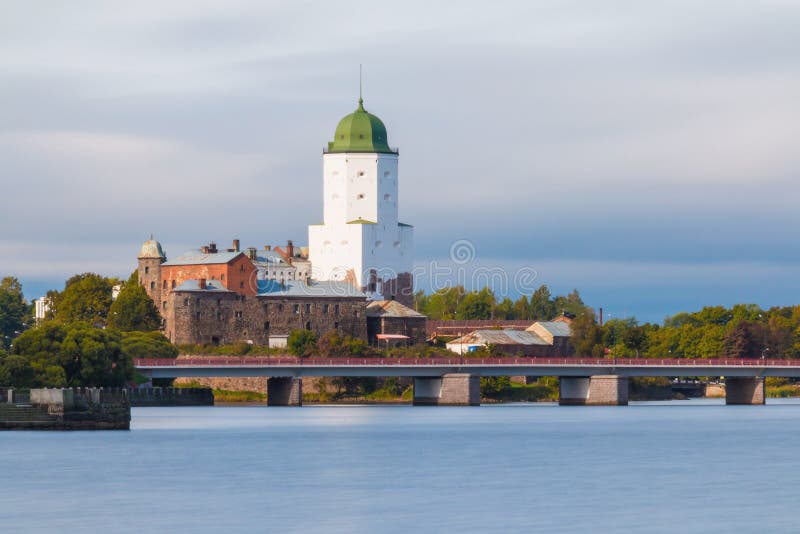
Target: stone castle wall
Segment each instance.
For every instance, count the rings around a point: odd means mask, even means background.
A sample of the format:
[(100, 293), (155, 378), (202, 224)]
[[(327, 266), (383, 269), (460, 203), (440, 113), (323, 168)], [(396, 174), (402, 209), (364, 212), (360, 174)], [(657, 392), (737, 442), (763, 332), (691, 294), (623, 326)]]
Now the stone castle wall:
[(245, 341), (260, 345), (269, 345), (269, 336), (287, 335), (293, 330), (308, 329), (320, 335), (331, 330), (362, 339), (367, 339), (366, 314), (366, 302), (364, 298), (341, 297), (297, 297), (247, 296), (226, 292), (181, 291), (169, 293), (165, 313), (167, 337), (175, 344), (224, 344)]

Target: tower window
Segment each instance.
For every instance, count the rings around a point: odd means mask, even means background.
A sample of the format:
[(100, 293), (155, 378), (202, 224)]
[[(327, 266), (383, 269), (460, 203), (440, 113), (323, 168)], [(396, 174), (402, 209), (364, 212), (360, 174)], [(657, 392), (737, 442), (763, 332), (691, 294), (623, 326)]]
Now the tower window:
[(387, 201), (391, 201), (392, 199), (391, 195), (389, 194), (385, 194), (384, 196), (384, 200)]
[(359, 171), (358, 174), (359, 177), (364, 176), (365, 172), (364, 174), (364, 171)]
[(149, 274), (149, 266), (145, 266), (144, 272), (146, 273), (144, 274)]
[(174, 289), (176, 286), (176, 281), (174, 280), (172, 280), (171, 285), (172, 288)]
[(339, 314), (340, 310), (339, 304), (335, 304), (334, 307), (334, 314), (337, 315)]
[(357, 199), (363, 199), (365, 198), (365, 194), (361, 193), (357, 195)]
[(225, 275), (223, 274), (220, 275), (220, 280), (223, 281), (225, 280)]
[(162, 288), (165, 289), (167, 289), (167, 280), (164, 280), (162, 284)]
[(217, 312), (217, 318), (220, 322), (223, 318), (223, 316), (222, 312)]
[(239, 319), (241, 319), (243, 316), (243, 312), (241, 311), (236, 311), (235, 313), (235, 317)]
[(196, 313), (196, 318), (197, 320), (201, 319), (201, 312), (199, 311), (197, 312)]
[(156, 282), (152, 281), (150, 283), (150, 289), (153, 290), (155, 289), (155, 283)]
[(188, 306), (189, 304), (189, 299), (187, 298), (185, 298), (183, 304), (184, 306)]

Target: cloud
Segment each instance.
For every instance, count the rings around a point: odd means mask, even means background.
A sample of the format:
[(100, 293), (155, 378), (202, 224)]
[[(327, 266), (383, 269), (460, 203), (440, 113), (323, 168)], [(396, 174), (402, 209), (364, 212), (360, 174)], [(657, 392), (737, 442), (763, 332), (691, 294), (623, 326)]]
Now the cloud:
[[(451, 5), (418, 1), (389, 6), (362, 3), (232, 2), (180, 2), (113, 5), (92, 1), (44, 8), (31, 3), (11, 2), (0, 20), (0, 176), (5, 193), (0, 218), (0, 235), (17, 249), (13, 258), (0, 257), (0, 272), (71, 273), (92, 257), (97, 269), (129, 270), (131, 250), (152, 231), (172, 249), (238, 237), (246, 244), (305, 242), (306, 225), (321, 218), (321, 152), (339, 118), (355, 107), (358, 63), (364, 63), (366, 106), (386, 122), (391, 144), (400, 146), (400, 218), (416, 226), (418, 260), (442, 256), (455, 239), (470, 238), (484, 256), (508, 262), (619, 262), (641, 265), (784, 264), (800, 260), (798, 156), (800, 68), (797, 62), (800, 6), (790, 1), (633, 3), (622, 0), (506, 2), (491, 6), (474, 0)], [(578, 286), (605, 292), (604, 279), (565, 268)], [(622, 277), (607, 300), (623, 300), (635, 292)], [(659, 284), (651, 304), (668, 306), (675, 293)], [(722, 299), (726, 295), (697, 286), (697, 298)], [(777, 297), (764, 287), (763, 301)], [(85, 255), (86, 244), (102, 252)], [(54, 254), (41, 265), (43, 250)]]

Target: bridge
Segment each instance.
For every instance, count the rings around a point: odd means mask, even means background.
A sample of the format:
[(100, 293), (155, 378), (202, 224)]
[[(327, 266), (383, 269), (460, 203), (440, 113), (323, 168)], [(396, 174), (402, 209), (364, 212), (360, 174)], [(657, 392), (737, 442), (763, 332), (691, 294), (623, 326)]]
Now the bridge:
[(153, 378), (202, 377), (268, 377), (268, 405), (299, 405), (302, 401), (302, 378), (332, 376), (371, 377), (405, 376), (414, 378), (414, 405), (476, 405), (480, 403), (479, 378), (483, 376), (558, 376), (560, 385), (559, 403), (565, 405), (624, 405), (628, 403), (628, 378), (633, 377), (678, 377), (697, 376), (726, 377), (726, 404), (764, 404), (764, 377), (800, 377), (800, 360), (702, 359), (597, 359), (575, 358), (477, 358), (467, 357), (411, 359), (381, 358), (302, 358), (282, 356), (278, 357), (182, 357), (178, 359), (137, 359), (134, 364), (140, 373)]

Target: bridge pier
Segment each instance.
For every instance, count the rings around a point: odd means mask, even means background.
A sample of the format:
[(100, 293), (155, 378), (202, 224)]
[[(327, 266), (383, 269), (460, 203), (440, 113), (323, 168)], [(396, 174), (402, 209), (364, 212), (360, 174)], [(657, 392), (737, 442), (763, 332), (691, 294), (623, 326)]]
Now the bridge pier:
[(459, 373), (457, 374), (446, 374), (440, 377), (414, 377), (414, 390), (413, 405), (418, 406), (480, 406), (480, 376)]
[(765, 404), (765, 383), (763, 377), (731, 377), (725, 379), (726, 405), (761, 405)]
[(596, 375), (589, 377), (559, 377), (559, 405), (628, 405), (628, 378), (616, 375)]
[(267, 406), (302, 406), (302, 380), (298, 378), (288, 377), (271, 377), (267, 379)]

